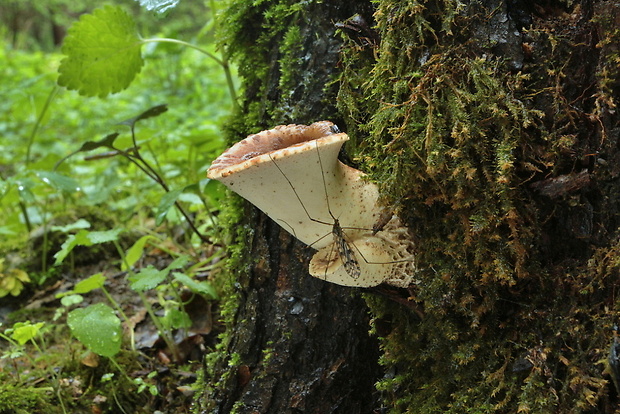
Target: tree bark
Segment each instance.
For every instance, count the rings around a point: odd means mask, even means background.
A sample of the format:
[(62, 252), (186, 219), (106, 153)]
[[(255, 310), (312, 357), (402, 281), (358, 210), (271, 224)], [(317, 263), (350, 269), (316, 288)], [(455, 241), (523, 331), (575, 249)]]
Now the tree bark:
[[(210, 369), (208, 389), (196, 402), (203, 412), (226, 413), (230, 412), (279, 413), (307, 412), (312, 413), (371, 413), (378, 399), (374, 384), (380, 375), (378, 341), (369, 335), (369, 316), (366, 304), (357, 291), (317, 280), (308, 275), (308, 262), (313, 252), (293, 239), (276, 224), (248, 205), (243, 205), (242, 223), (254, 229), (243, 237), (243, 263), (252, 262), (248, 273), (237, 271), (234, 289), (234, 314), (230, 319), (219, 359)], [(337, 122), (335, 105), (337, 89), (335, 84), (341, 41), (335, 34), (334, 22), (352, 16), (357, 11), (355, 1), (345, 6), (320, 2), (297, 3), (284, 1), (264, 2), (257, 7), (244, 0), (232, 5), (225, 20), (231, 25), (238, 24), (238, 31), (230, 30), (229, 49), (238, 58), (245, 91), (243, 114), (229, 125), (233, 143), (251, 133), (289, 123), (308, 124), (318, 120), (327, 119)], [(370, 9), (365, 3), (360, 10)]]
[[(238, 273), (235, 308), (218, 362), (209, 367), (206, 390), (196, 402), (206, 412), (315, 412), (372, 413), (386, 407), (392, 412), (576, 412), (618, 412), (619, 361), (614, 326), (620, 318), (616, 289), (620, 272), (619, 212), (620, 118), (616, 106), (620, 90), (620, 4), (616, 1), (560, 1), (482, 0), (469, 2), (384, 0), (351, 2), (346, 6), (273, 0), (250, 6), (243, 0), (231, 5), (229, 46), (239, 60), (246, 93), (243, 117), (229, 127), (236, 142), (247, 134), (283, 123), (308, 123), (327, 118), (339, 124), (353, 137), (350, 151), (382, 189), (387, 201), (411, 227), (417, 244), (417, 282), (407, 291), (380, 287), (385, 296), (365, 295), (372, 319), (357, 290), (328, 285), (307, 275), (308, 250), (292, 241), (275, 225), (254, 212), (242, 222), (255, 228), (243, 254), (259, 258), (247, 273)], [(345, 41), (334, 34), (336, 22)], [(370, 325), (380, 343), (367, 334)]]

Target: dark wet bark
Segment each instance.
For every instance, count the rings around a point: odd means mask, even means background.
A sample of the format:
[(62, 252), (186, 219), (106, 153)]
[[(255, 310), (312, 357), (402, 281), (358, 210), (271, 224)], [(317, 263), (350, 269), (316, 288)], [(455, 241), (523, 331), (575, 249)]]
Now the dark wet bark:
[(273, 222), (261, 219), (253, 245), (253, 255), (264, 258), (252, 271), (247, 285), (240, 294), (240, 304), (227, 352), (239, 354), (239, 360), (232, 369), (231, 375), (215, 396), (217, 407), (212, 412), (229, 413), (235, 404), (242, 404), (241, 412), (274, 413), (304, 412), (313, 413), (360, 413), (371, 412), (375, 402), (373, 387), (379, 373), (377, 367), (378, 350), (376, 341), (369, 337), (367, 308), (357, 292), (312, 278), (307, 275), (307, 258), (306, 248), (294, 242)]

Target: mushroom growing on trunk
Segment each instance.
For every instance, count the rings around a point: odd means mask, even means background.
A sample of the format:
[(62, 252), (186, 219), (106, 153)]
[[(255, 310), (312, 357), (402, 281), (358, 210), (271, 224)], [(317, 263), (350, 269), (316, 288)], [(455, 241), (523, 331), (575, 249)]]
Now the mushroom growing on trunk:
[(365, 174), (338, 161), (339, 148), (350, 138), (327, 120), (309, 125), (284, 125), (249, 136), (226, 151), (213, 162), (207, 173), (208, 178), (218, 180), (256, 206), (296, 238), (318, 251), (310, 262), (310, 275), (343, 286), (371, 287), (384, 282), (395, 286), (406, 287), (411, 283), (414, 271), (413, 244), (407, 230), (395, 215), (380, 231), (373, 232), (373, 226), (385, 216), (385, 211), (379, 204), (379, 191), (376, 185), (363, 179)]

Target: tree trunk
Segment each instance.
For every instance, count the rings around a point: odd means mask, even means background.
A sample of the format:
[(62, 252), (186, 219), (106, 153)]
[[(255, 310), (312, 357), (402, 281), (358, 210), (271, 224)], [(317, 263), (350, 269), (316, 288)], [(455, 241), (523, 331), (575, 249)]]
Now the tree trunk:
[[(239, 60), (246, 93), (243, 116), (229, 127), (235, 142), (253, 132), (283, 123), (308, 123), (329, 118), (353, 137), (349, 151), (384, 191), (387, 204), (394, 207), (416, 236), (417, 282), (406, 291), (386, 288), (364, 295), (373, 317), (371, 322), (359, 289), (340, 288), (311, 278), (307, 273), (308, 249), (292, 241), (279, 227), (245, 205), (242, 211), (253, 213), (237, 219), (255, 231), (236, 235), (241, 245), (227, 332), (216, 361), (208, 367), (205, 391), (196, 401), (205, 412), (312, 413), (378, 413), (383, 405), (393, 412), (616, 412), (618, 405), (619, 342), (613, 337), (620, 310), (616, 295), (620, 264), (618, 233), (619, 205), (620, 118), (615, 107), (619, 90), (620, 3), (616, 1), (429, 1), (420, 3), (401, 0), (347, 2), (347, 7), (319, 2), (265, 1), (255, 5), (239, 0), (229, 8), (229, 47)], [(240, 256), (258, 258), (246, 273)], [(371, 327), (379, 341), (366, 333)], [(342, 37), (334, 34), (336, 22)]]
[[(276, 224), (247, 205), (243, 205), (241, 222), (254, 230), (238, 236), (243, 246), (236, 275), (230, 320), (219, 359), (211, 368), (211, 377), (207, 378), (209, 391), (196, 401), (204, 412), (227, 413), (235, 409), (239, 412), (272, 413), (306, 412), (311, 413), (370, 413), (377, 402), (374, 384), (380, 375), (378, 341), (369, 335), (369, 317), (366, 303), (355, 290), (323, 282), (308, 275), (308, 262), (313, 252), (293, 239)], [(289, 123), (309, 124), (317, 120), (327, 119), (337, 122), (336, 97), (337, 85), (333, 83), (337, 70), (341, 42), (335, 34), (334, 22), (345, 19), (356, 12), (354, 1), (346, 6), (310, 2), (289, 5), (286, 1), (271, 1), (255, 6), (244, 0), (232, 5), (225, 19), (231, 27), (229, 50), (238, 57), (245, 90), (244, 113), (230, 127), (231, 142), (238, 141), (250, 133)], [(251, 268), (246, 274), (240, 268), (248, 263)]]

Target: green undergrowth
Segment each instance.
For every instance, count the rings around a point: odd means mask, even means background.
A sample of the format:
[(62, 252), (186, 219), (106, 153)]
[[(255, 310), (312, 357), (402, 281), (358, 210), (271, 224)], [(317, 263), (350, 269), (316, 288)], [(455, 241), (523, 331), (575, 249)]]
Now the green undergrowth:
[[(374, 16), (381, 43), (364, 46), (350, 42), (344, 52), (339, 110), (347, 116), (348, 131), (358, 145), (358, 159), (382, 189), (387, 204), (395, 207), (408, 224), (417, 244), (418, 283), (411, 289), (410, 305), (416, 313), (378, 298), (367, 298), (377, 322), (374, 329), (383, 339), (383, 362), (394, 373), (377, 383), (393, 412), (538, 412), (594, 412), (601, 398), (610, 390), (604, 362), (619, 309), (611, 291), (618, 276), (616, 267), (599, 270), (618, 247), (592, 249), (589, 240), (609, 244), (616, 232), (616, 208), (593, 219), (610, 233), (601, 238), (577, 225), (567, 231), (559, 225), (566, 216), (586, 211), (597, 195), (589, 193), (542, 195), (529, 184), (554, 176), (575, 174), (592, 165), (593, 155), (613, 149), (596, 125), (611, 94), (604, 92), (595, 99), (585, 92), (594, 82), (617, 91), (618, 79), (607, 62), (597, 67), (595, 56), (586, 54), (588, 34), (595, 28), (581, 7), (565, 7), (563, 19), (539, 20), (525, 32), (524, 40), (536, 56), (526, 56), (523, 70), (515, 70), (499, 57), (494, 57), (484, 42), (476, 41), (475, 27), (485, 24), (486, 14), (456, 2), (442, 1), (423, 4), (380, 1)], [(604, 166), (591, 171), (613, 195), (619, 189), (608, 181), (612, 169)], [(595, 205), (603, 211), (611, 207), (604, 202)], [(610, 308), (600, 301), (610, 297)], [(606, 32), (617, 38), (617, 30)], [(608, 60), (616, 59), (611, 51)]]
[[(57, 51), (44, 53), (21, 50), (4, 44), (0, 50), (4, 70), (0, 85), (4, 97), (0, 105), (0, 257), (4, 265), (0, 271), (1, 302), (0, 335), (0, 413), (45, 412), (153, 412), (157, 408), (183, 411), (190, 403), (182, 391), (191, 395), (191, 373), (199, 363), (188, 360), (190, 353), (177, 349), (189, 336), (191, 300), (202, 299), (209, 307), (203, 313), (217, 320), (219, 314), (217, 292), (225, 281), (217, 278), (219, 258), (225, 254), (212, 244), (221, 238), (216, 215), (223, 192), (206, 179), (205, 170), (225, 144), (219, 129), (232, 108), (234, 70), (207, 56), (216, 54), (211, 17), (206, 14), (192, 33), (178, 21), (169, 24), (150, 15), (151, 36), (171, 36), (181, 33), (204, 48), (199, 52), (185, 44), (146, 44), (138, 51), (145, 64), (128, 87), (122, 93), (92, 100), (56, 85), (63, 56)], [(143, 320), (163, 342), (168, 356), (153, 350), (137, 352), (134, 327)], [(139, 310), (122, 302), (128, 289), (132, 299), (139, 297), (148, 317), (133, 315)], [(132, 16), (110, 6), (98, 15), (113, 20), (115, 11), (129, 21)], [(193, 354), (205, 351), (198, 343), (191, 344)], [(209, 339), (210, 326), (195, 337)], [(94, 60), (105, 61), (89, 43)], [(89, 32), (89, 41), (100, 41), (96, 33)], [(108, 26), (104, 23), (94, 28), (105, 31)], [(85, 83), (98, 85), (93, 77)], [(82, 30), (95, 30), (84, 23)], [(122, 68), (122, 59), (112, 66)], [(32, 336), (23, 336), (30, 328)]]

